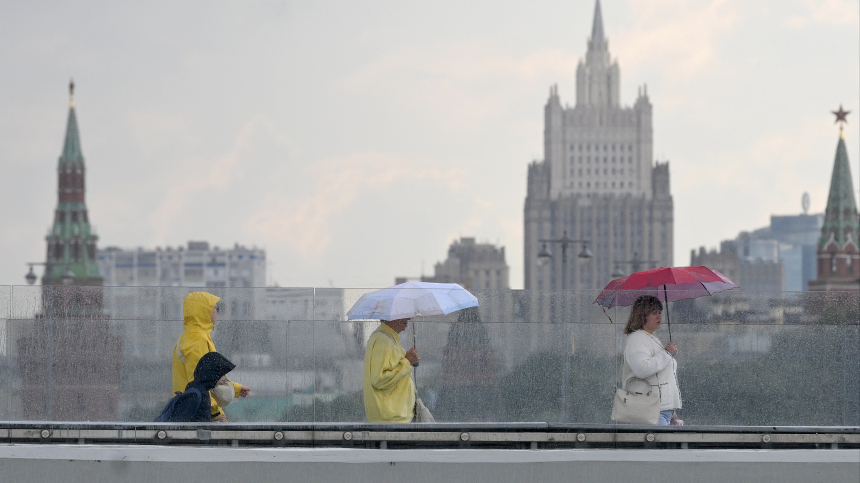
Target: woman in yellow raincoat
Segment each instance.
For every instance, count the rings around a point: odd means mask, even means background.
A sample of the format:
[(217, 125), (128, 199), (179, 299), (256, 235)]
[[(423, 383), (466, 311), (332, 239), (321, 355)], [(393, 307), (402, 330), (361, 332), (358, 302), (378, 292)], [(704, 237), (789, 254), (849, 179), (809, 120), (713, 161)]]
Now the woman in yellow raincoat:
[[(205, 292), (194, 292), (186, 296), (183, 304), (184, 320), (184, 331), (177, 343), (173, 353), (172, 374), (172, 385), (173, 391), (185, 391), (186, 385), (194, 379), (194, 372), (201, 357), (207, 353), (216, 351), (215, 345), (211, 338), (211, 333), (217, 318), (219, 297)], [(226, 416), (214, 398), (211, 398), (211, 412), (213, 421), (226, 422)], [(246, 397), (250, 392), (250, 388), (237, 383), (233, 383), (235, 397)]]
[(383, 321), (371, 335), (368, 341), (364, 358), (363, 373), (364, 399), (367, 421), (374, 423), (408, 423), (414, 419), (415, 394), (415, 386), (411, 376), (413, 367), (419, 360), (418, 351), (413, 347), (407, 351), (402, 348), (398, 335), (406, 329), (409, 319), (400, 319), (392, 321)]

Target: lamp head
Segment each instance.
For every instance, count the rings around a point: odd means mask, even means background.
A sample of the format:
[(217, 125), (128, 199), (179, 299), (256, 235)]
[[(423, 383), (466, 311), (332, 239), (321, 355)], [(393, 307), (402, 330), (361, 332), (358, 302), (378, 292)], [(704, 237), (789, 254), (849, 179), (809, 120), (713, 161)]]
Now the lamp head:
[(585, 261), (589, 260), (593, 258), (593, 254), (588, 247), (587, 243), (582, 242), (582, 249), (578, 256), (579, 259)]
[(546, 243), (544, 242), (541, 249), (537, 255), (537, 259), (538, 265), (543, 265), (549, 262), (553, 255), (549, 250)]
[(29, 270), (25, 277), (26, 282), (30, 285), (33, 285), (37, 279), (37, 275), (35, 274), (33, 269), (33, 265), (32, 264), (29, 266)]

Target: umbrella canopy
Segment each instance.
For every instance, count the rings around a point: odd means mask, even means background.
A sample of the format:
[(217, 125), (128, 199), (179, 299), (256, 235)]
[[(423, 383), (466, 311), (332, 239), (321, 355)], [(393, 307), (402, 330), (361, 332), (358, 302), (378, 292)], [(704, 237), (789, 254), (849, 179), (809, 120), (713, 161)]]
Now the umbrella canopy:
[[(636, 299), (643, 295), (651, 295), (664, 302), (696, 298), (739, 287), (735, 283), (719, 272), (703, 266), (694, 267), (663, 267), (635, 273), (628, 276), (612, 280), (597, 297), (594, 302), (602, 305), (604, 309), (616, 306), (628, 306), (633, 305)], [(669, 337), (671, 342), (671, 322), (667, 303), (667, 320), (669, 331)]]
[(631, 274), (631, 275), (613, 280), (608, 284), (594, 302), (608, 308), (615, 306), (631, 306), (640, 295), (652, 295), (664, 302), (696, 298), (739, 287), (735, 283), (719, 272), (703, 266), (695, 267), (663, 267)]
[(477, 298), (457, 283), (405, 282), (401, 284), (367, 293), (361, 296), (347, 313), (348, 320), (365, 319), (395, 320), (420, 316), (445, 315), (462, 309), (479, 306)]

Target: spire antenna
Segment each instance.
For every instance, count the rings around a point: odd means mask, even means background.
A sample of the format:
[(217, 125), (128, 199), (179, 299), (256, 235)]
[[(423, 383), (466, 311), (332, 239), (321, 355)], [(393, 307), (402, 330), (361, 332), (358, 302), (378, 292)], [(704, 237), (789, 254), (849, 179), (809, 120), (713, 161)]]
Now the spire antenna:
[(70, 96), (70, 107), (74, 108), (74, 83), (73, 78), (70, 78), (69, 88)]
[(604, 32), (600, 0), (596, 0), (593, 20), (591, 40), (595, 42), (601, 42), (605, 40), (605, 36)]

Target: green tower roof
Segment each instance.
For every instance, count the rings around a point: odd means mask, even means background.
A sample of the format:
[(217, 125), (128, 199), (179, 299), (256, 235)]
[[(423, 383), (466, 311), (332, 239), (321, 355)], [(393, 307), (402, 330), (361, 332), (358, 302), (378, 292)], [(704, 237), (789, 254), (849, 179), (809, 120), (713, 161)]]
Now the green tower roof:
[(841, 250), (851, 238), (854, 243), (858, 243), (858, 233), (860, 220), (854, 194), (853, 184), (845, 141), (841, 131), (840, 138), (838, 142), (825, 214), (825, 218), (819, 245), (822, 249), (832, 238)]
[(71, 106), (68, 117), (66, 133), (62, 155), (59, 159), (60, 163), (70, 163), (68, 164), (81, 163), (84, 161), (81, 149), (78, 128), (74, 106)]
[(84, 160), (82, 153), (79, 133), (74, 104), (74, 82), (70, 81), (70, 107), (68, 116), (66, 133), (64, 143), (63, 151), (59, 160), (60, 164), (74, 164), (78, 163), (83, 164)]

